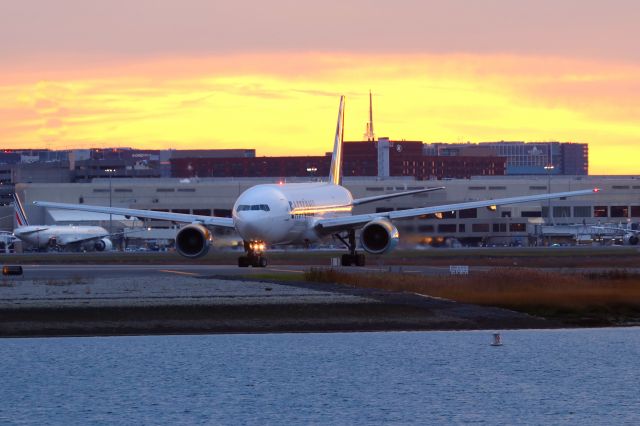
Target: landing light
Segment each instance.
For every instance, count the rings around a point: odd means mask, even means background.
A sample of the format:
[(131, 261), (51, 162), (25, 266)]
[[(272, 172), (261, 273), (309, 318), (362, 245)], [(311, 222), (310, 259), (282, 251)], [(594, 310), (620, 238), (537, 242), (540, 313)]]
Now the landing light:
[(256, 251), (264, 251), (264, 250), (266, 247), (265, 243), (259, 243), (255, 242), (257, 243), (250, 243), (250, 249)]

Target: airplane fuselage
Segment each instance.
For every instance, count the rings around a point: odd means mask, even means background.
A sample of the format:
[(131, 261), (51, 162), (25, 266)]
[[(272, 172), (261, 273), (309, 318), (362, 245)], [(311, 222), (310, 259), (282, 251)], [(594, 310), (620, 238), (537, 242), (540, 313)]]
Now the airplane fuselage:
[(104, 228), (96, 226), (69, 226), (53, 225), (49, 226), (45, 225), (31, 225), (27, 226), (21, 226), (14, 229), (14, 236), (34, 247), (39, 248), (43, 248), (54, 245), (63, 246), (82, 240), (93, 237), (99, 238), (102, 237), (108, 237), (108, 233)]
[(328, 183), (291, 183), (287, 184), (272, 184), (258, 185), (248, 189), (239, 196), (233, 208), (233, 219), (236, 230), (245, 241), (260, 241), (270, 244), (299, 244), (316, 241), (323, 236), (316, 231), (315, 224), (319, 219), (351, 215), (353, 197), (347, 189), (339, 185)]

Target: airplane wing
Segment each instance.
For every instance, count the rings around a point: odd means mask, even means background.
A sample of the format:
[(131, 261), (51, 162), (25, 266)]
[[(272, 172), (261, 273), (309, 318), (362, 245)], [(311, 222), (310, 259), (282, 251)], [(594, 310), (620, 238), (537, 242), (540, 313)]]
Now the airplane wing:
[(605, 230), (617, 231), (621, 233), (629, 233), (636, 234), (640, 233), (640, 230), (636, 230), (619, 227), (607, 226), (603, 226), (593, 225), (589, 227), (591, 228)]
[(81, 243), (88, 242), (94, 240), (100, 240), (104, 238), (110, 238), (129, 235), (134, 233), (147, 231), (145, 227), (141, 229), (135, 229), (125, 230), (121, 232), (108, 233), (100, 234), (96, 234), (88, 236), (81, 236), (83, 235), (75, 236), (66, 235), (57, 237), (56, 242), (60, 245), (65, 245)]
[(360, 198), (353, 200), (352, 205), (355, 206), (377, 201), (399, 197), (434, 191), (445, 189), (445, 186), (439, 187), (433, 187), (407, 191), (396, 193), (386, 194), (375, 196)]
[(364, 225), (374, 219), (379, 218), (387, 218), (391, 220), (412, 218), (418, 216), (467, 209), (529, 202), (568, 197), (590, 195), (599, 192), (598, 188), (593, 189), (545, 194), (476, 201), (427, 207), (395, 211), (356, 215), (324, 219), (319, 220), (316, 224), (316, 229), (321, 232), (328, 234), (342, 230), (357, 228)]
[(225, 218), (209, 216), (153, 211), (149, 210), (133, 209), (113, 207), (94, 206), (81, 204), (72, 204), (38, 201), (33, 201), (35, 205), (51, 208), (82, 211), (111, 214), (123, 215), (129, 217), (147, 218), (157, 220), (164, 220), (176, 222), (187, 223), (199, 222), (206, 226), (211, 226), (229, 228), (234, 228), (234, 226), (232, 218)]
[(64, 236), (56, 237), (56, 244), (63, 246), (82, 243), (94, 240), (97, 240), (111, 236), (108, 233), (103, 235), (79, 236)]

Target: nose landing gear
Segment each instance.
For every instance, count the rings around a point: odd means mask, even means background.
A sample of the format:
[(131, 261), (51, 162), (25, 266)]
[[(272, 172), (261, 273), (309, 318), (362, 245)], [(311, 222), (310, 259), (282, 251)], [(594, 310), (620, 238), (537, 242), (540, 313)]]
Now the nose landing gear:
[(267, 267), (267, 259), (263, 255), (265, 248), (265, 243), (261, 242), (251, 241), (250, 242), (244, 241), (244, 247), (247, 254), (238, 258), (238, 267), (246, 267), (250, 266), (255, 267)]

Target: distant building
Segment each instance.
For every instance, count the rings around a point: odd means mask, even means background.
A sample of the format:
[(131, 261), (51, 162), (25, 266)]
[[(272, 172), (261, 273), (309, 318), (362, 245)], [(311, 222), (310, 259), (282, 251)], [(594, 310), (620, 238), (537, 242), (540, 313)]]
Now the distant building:
[[(472, 176), (492, 176), (504, 174), (504, 159), (496, 156), (470, 157), (436, 157), (423, 155), (423, 143), (415, 141), (391, 141), (385, 137), (377, 141), (345, 142), (343, 156), (343, 176), (376, 176), (380, 177), (399, 176), (409, 176), (419, 179), (468, 178)], [(330, 155), (323, 156), (226, 158), (171, 158), (171, 176), (180, 178), (197, 177), (327, 177), (331, 159)]]
[[(588, 175), (588, 144), (584, 143), (552, 142), (543, 142), (502, 141), (498, 142), (464, 143), (451, 144), (447, 143), (424, 144), (424, 151), (425, 155), (448, 156), (471, 155), (496, 155), (506, 159), (506, 175), (545, 175), (549, 173), (556, 175)], [(548, 168), (551, 164), (554, 168)]]

